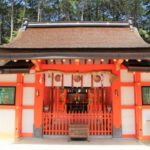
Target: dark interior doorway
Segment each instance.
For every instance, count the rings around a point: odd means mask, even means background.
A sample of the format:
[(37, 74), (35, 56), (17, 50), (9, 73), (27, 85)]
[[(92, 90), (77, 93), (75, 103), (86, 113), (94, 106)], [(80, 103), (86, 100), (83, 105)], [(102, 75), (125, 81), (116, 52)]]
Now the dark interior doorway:
[(68, 87), (67, 90), (67, 103), (66, 101), (67, 108), (67, 112), (87, 112), (88, 100), (88, 90), (87, 88), (75, 87), (71, 88), (73, 87)]

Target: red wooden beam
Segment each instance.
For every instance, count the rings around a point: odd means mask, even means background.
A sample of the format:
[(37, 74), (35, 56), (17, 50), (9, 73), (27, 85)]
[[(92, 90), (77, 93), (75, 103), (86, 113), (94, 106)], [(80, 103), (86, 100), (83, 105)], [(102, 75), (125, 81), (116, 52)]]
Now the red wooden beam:
[(37, 137), (41, 137), (42, 135), (42, 120), (43, 106), (44, 90), (44, 76), (42, 75), (36, 74), (36, 82), (35, 89), (36, 87), (35, 96), (34, 113), (34, 136)]
[(52, 70), (55, 71), (70, 72), (88, 72), (95, 71), (99, 71), (104, 70), (102, 71), (108, 70), (112, 71), (114, 69), (114, 65), (112, 64), (102, 64), (98, 65), (94, 64), (95, 65), (91, 64), (87, 65), (79, 64), (81, 65), (77, 64), (62, 64), (64, 65), (60, 64), (42, 64), (41, 66), (41, 70), (44, 71)]
[(17, 79), (16, 94), (16, 114), (15, 127), (16, 131), (15, 129), (15, 137), (18, 138), (21, 136), (22, 128), (22, 103), (23, 89), (23, 76), (21, 74), (17, 74)]
[(115, 71), (114, 69), (113, 74), (117, 75), (118, 78), (114, 81), (116, 82), (113, 82), (111, 88), (112, 99), (112, 103), (113, 113), (112, 111), (113, 119), (113, 137), (118, 138), (122, 136), (121, 133), (122, 135), (121, 130), (122, 130), (121, 127), (121, 93), (120, 89), (121, 91), (120, 87), (121, 83), (120, 85), (120, 71)]
[(135, 117), (136, 124), (135, 122), (136, 128), (136, 135), (137, 139), (141, 140), (143, 139), (143, 135), (142, 122), (142, 99), (141, 84), (141, 74), (136, 72), (134, 76), (134, 85), (135, 83), (134, 88), (135, 93), (134, 91), (135, 101), (136, 108), (135, 111), (135, 116), (136, 118)]

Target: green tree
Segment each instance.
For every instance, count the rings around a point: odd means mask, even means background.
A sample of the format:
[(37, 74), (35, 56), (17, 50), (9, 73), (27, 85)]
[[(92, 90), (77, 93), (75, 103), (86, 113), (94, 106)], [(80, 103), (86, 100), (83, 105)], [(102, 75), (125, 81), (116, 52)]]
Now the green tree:
[(143, 2), (144, 6), (144, 11), (145, 9), (143, 17), (142, 28), (141, 27), (140, 32), (142, 36), (146, 41), (150, 43), (150, 1), (148, 0), (144, 0), (144, 4)]
[[(24, 18), (28, 18), (29, 22), (37, 22), (35, 21), (44, 22), (67, 21), (127, 21), (131, 17), (133, 17), (133, 21), (135, 26), (139, 28), (142, 36), (148, 41), (150, 41), (149, 37), (150, 33), (150, 0), (0, 0), (0, 17), (2, 25), (1, 24), (2, 32), (2, 39), (3, 43), (8, 41), (11, 34), (11, 38), (16, 35), (18, 30), (23, 22)], [(12, 2), (14, 2), (12, 6)]]

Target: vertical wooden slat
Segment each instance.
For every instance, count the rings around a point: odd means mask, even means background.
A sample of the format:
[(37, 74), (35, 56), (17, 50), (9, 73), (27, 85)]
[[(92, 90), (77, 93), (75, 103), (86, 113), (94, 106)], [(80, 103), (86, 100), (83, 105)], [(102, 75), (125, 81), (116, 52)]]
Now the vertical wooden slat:
[(94, 116), (95, 128), (95, 134), (96, 136), (97, 125), (96, 121), (97, 117), (97, 113), (96, 112)]
[(112, 126), (113, 122), (112, 117), (112, 113), (110, 114), (111, 118), (111, 126), (110, 124), (111, 130), (111, 135), (112, 133), (112, 128), (113, 124)]
[(68, 134), (68, 124), (70, 123), (69, 118), (68, 114), (69, 116), (69, 113), (65, 115), (65, 133)]
[(53, 135), (55, 135), (55, 114), (54, 112), (52, 117), (53, 123)]
[(106, 135), (108, 135), (109, 128), (108, 130), (109, 127), (108, 126), (108, 113), (106, 111)]
[(93, 112), (91, 116), (92, 126), (92, 135), (94, 135), (94, 127), (93, 118), (94, 114)]
[(59, 112), (58, 121), (58, 133), (60, 136), (61, 131), (60, 133), (61, 129), (61, 117)]
[(102, 118), (101, 130), (101, 135), (103, 135), (104, 122), (104, 112), (103, 111), (102, 116), (101, 120)]
[(104, 135), (106, 135), (106, 116), (105, 107), (104, 110)]
[(61, 115), (61, 132), (62, 130), (61, 135), (65, 135), (64, 128), (64, 116), (66, 114)]
[(100, 135), (100, 123), (101, 125), (100, 120), (100, 114), (101, 116), (100, 112), (98, 115), (98, 135)]
[(51, 113), (48, 113), (49, 121), (49, 136), (51, 133)]
[(52, 113), (52, 135), (54, 135), (54, 113)]
[(112, 131), (111, 133), (112, 128), (112, 124), (111, 113), (109, 113), (109, 133), (111, 136)]
[(62, 135), (65, 135), (65, 129), (64, 122), (65, 122), (64, 118), (66, 114), (64, 112), (62, 115), (62, 123), (61, 121), (62, 125)]
[(47, 136), (47, 113), (45, 113), (44, 117), (45, 115), (45, 133)]
[(43, 135), (45, 135), (45, 115), (44, 117), (45, 114), (43, 112), (43, 127), (42, 132), (43, 130)]
[(49, 123), (48, 122), (49, 118), (48, 117), (48, 113), (46, 113), (46, 125), (47, 123), (46, 128), (46, 132), (47, 136), (49, 132)]

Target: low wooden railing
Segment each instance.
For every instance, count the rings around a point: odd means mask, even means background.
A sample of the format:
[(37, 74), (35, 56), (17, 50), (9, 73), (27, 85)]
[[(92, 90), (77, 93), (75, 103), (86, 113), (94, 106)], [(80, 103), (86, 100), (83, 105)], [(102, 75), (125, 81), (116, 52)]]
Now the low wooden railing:
[(69, 127), (69, 125), (74, 123), (79, 124), (88, 124), (89, 130), (89, 134), (92, 135), (111, 135), (112, 133), (112, 114), (111, 112), (91, 113), (86, 113), (88, 112), (82, 113), (58, 113), (44, 112), (43, 115), (43, 134), (46, 135), (68, 135)]

